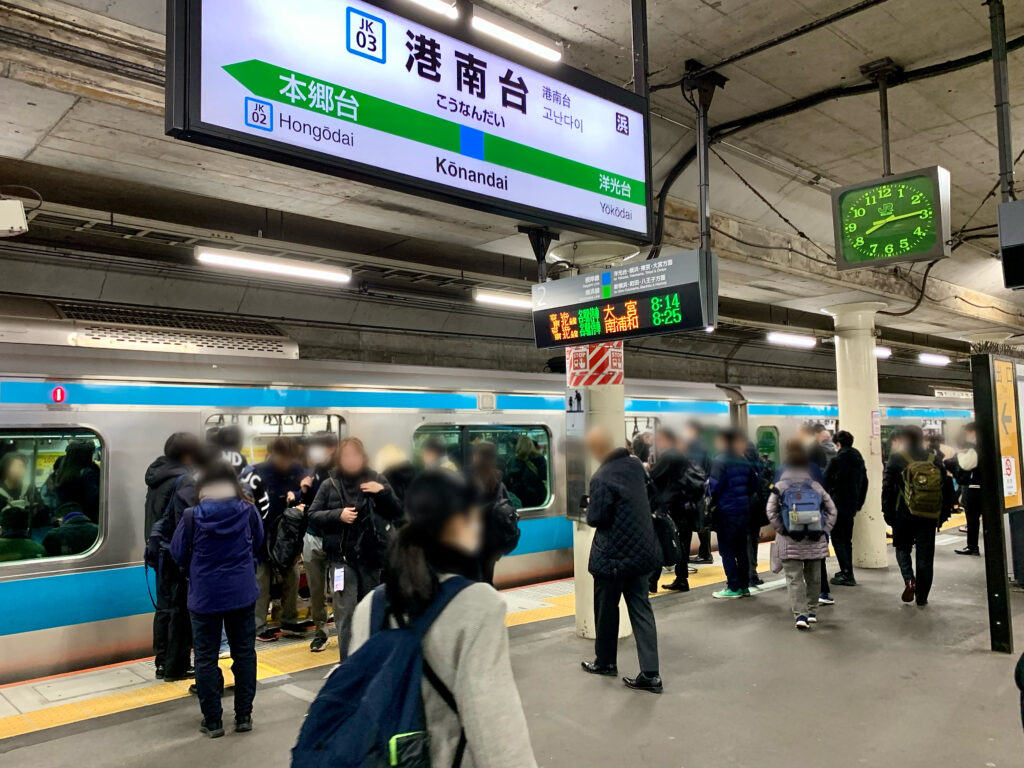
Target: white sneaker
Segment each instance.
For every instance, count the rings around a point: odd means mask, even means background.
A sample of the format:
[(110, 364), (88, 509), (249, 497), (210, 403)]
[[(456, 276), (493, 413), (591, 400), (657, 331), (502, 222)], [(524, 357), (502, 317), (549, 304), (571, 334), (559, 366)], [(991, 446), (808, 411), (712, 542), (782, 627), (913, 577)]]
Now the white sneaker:
[(818, 621), (816, 615), (812, 613), (807, 616), (807, 620), (809, 624), (814, 624), (818, 623)]
[(808, 617), (801, 615), (796, 618), (795, 626), (799, 630), (805, 630), (809, 629)]

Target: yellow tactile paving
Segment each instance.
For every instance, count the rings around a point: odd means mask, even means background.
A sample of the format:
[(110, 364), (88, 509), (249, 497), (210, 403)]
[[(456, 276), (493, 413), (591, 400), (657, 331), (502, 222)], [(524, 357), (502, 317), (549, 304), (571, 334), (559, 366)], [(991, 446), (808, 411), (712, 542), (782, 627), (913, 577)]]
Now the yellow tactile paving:
[[(0, 718), (0, 739), (7, 738), (187, 697), (190, 681), (169, 683), (155, 682), (151, 685), (131, 691), (109, 694), (78, 702), (57, 705), (27, 713)], [(327, 650), (318, 654), (310, 653), (305, 642), (259, 650), (257, 675), (260, 680), (335, 664), (337, 659), (333, 637)], [(544, 607), (509, 614), (506, 618), (506, 626), (516, 626), (575, 615), (575, 598), (574, 594), (544, 598)], [(691, 590), (719, 584), (725, 581), (724, 570), (719, 566), (702, 566), (696, 574), (691, 574), (689, 578)], [(965, 524), (964, 515), (956, 515), (942, 527), (944, 532)], [(230, 660), (222, 660), (220, 664), (227, 684), (231, 684)], [(670, 582), (674, 577), (667, 573), (662, 580), (662, 586)], [(762, 572), (768, 569), (768, 562), (761, 561), (758, 567)], [(675, 594), (662, 589), (657, 595)]]

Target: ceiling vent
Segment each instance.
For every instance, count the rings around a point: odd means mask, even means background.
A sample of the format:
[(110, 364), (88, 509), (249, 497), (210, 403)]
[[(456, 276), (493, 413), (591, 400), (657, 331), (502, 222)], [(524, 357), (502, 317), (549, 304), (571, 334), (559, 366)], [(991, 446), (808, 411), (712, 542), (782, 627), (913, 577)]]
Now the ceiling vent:
[(298, 345), (274, 326), (262, 321), (235, 317), (86, 303), (0, 298), (0, 342), (169, 353), (297, 359), (299, 354)]

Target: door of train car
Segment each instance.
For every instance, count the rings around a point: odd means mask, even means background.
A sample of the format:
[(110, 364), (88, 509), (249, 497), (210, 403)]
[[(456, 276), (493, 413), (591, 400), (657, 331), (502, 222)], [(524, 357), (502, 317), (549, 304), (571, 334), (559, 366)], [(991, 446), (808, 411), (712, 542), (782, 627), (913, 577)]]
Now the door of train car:
[(472, 466), (474, 447), (483, 440), (494, 445), (499, 470), (510, 499), (519, 511), (520, 540), (516, 549), (498, 563), (495, 577), (497, 586), (508, 586), (538, 582), (570, 575), (572, 570), (572, 524), (565, 516), (565, 501), (560, 491), (565, 485), (563, 413), (559, 412), (495, 412), (455, 414), (421, 414), (407, 446), (417, 467), (422, 467), (421, 453), (427, 441), (442, 444), (451, 463), (463, 471)]

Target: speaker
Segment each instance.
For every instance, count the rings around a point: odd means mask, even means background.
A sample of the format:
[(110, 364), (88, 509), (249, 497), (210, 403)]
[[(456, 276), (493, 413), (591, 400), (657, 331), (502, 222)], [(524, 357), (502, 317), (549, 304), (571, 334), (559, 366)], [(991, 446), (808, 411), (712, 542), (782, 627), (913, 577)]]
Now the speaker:
[(1024, 199), (1001, 204), (998, 211), (999, 236), (1005, 288), (1016, 289), (1024, 288)]

